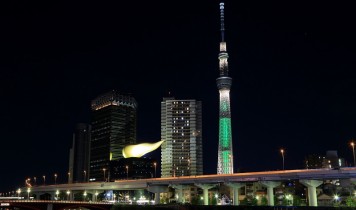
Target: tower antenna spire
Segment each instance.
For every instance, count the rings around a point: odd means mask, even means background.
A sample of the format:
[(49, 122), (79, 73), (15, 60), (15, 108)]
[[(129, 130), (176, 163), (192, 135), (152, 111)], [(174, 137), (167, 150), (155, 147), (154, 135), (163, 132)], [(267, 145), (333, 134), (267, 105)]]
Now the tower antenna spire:
[(220, 26), (221, 36), (221, 41), (224, 42), (224, 33), (225, 29), (224, 22), (224, 2), (221, 2), (220, 5), (220, 20), (221, 28)]

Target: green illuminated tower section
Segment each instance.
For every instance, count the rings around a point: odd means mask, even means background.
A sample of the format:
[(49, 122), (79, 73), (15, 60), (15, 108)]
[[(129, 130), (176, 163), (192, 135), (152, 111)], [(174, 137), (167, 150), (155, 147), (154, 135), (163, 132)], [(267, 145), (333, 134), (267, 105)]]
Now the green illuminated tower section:
[(219, 64), (220, 76), (217, 80), (217, 85), (219, 92), (220, 99), (219, 108), (219, 138), (218, 155), (217, 174), (233, 174), (233, 157), (232, 140), (231, 123), (230, 100), (230, 88), (232, 84), (232, 79), (228, 75), (228, 54), (226, 50), (226, 43), (224, 40), (224, 30), (225, 32), (224, 23), (224, 3), (220, 3), (221, 34), (220, 50), (219, 55)]

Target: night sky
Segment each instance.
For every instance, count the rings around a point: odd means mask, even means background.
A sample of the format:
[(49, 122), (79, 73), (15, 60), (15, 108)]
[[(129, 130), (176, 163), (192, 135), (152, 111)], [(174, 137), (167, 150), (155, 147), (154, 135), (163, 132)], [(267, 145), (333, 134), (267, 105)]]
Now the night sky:
[[(0, 98), (0, 139), (0, 193), (14, 190), (23, 185), (26, 178), (35, 176), (40, 184), (42, 175), (46, 175), (46, 184), (54, 183), (53, 174), (58, 173), (58, 182), (65, 182), (68, 170), (68, 155), (75, 123), (90, 122), (90, 100), (115, 88), (119, 92), (132, 94), (138, 102), (138, 142), (154, 142), (160, 140), (160, 102), (169, 92), (178, 99), (201, 99), (203, 106), (203, 124), (204, 174), (216, 173), (218, 137), (218, 92), (215, 81), (219, 75), (218, 58), (220, 36), (218, 0), (201, 1), (154, 1), (78, 2), (49, 1), (38, 3), (34, 1), (1, 3), (0, 22), (1, 31), (0, 40)], [(324, 154), (328, 150), (337, 150), (339, 155), (352, 164), (352, 149), (348, 144), (352, 138), (356, 138), (356, 40), (355, 25), (356, 15), (351, 4), (336, 2), (332, 4), (297, 1), (293, 3), (225, 1), (226, 38), (229, 57), (230, 75), (233, 79), (231, 95), (232, 122), (235, 172), (277, 170), (282, 168), (282, 159), (279, 149), (285, 148), (285, 169), (303, 168), (303, 161), (307, 154)], [(149, 155), (159, 160), (160, 149)]]

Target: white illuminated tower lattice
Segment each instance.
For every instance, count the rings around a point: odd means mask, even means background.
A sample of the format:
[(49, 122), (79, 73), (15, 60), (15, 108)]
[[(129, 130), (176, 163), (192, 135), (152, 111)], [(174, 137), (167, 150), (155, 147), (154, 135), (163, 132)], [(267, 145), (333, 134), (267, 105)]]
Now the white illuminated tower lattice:
[(232, 140), (231, 123), (230, 100), (230, 88), (232, 84), (232, 79), (228, 75), (228, 54), (226, 48), (226, 43), (224, 39), (224, 33), (225, 29), (224, 24), (224, 3), (220, 3), (221, 34), (220, 50), (219, 55), (219, 65), (220, 75), (217, 79), (217, 85), (219, 92), (220, 99), (219, 108), (219, 138), (218, 155), (217, 174), (233, 174), (233, 157)]

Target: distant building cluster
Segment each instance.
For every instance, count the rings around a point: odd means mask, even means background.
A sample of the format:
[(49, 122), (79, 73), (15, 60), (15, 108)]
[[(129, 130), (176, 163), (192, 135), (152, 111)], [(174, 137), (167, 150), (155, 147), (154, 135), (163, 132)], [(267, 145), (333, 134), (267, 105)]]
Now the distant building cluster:
[[(121, 94), (114, 90), (97, 97), (91, 103), (91, 120), (90, 124), (80, 123), (76, 125), (73, 135), (73, 144), (70, 150), (68, 181), (70, 183), (93, 181), (111, 181), (119, 179), (130, 179), (149, 178), (161, 176), (157, 173), (158, 162), (148, 157), (134, 158), (124, 158), (122, 152), (125, 146), (137, 143), (137, 102), (132, 96)], [(161, 138), (164, 142), (161, 147), (161, 151), (162, 157), (160, 165), (162, 177), (195, 175), (199, 175), (203, 174), (202, 125), (202, 115), (201, 102), (194, 100), (177, 100), (173, 98), (164, 98), (161, 104)]]
[[(147, 164), (145, 161), (123, 160), (122, 150), (126, 145), (136, 144), (137, 102), (132, 96), (121, 94), (115, 91), (111, 91), (92, 100), (91, 107), (92, 111), (90, 129), (83, 129), (90, 135), (75, 134), (70, 155), (69, 182), (94, 181), (110, 181), (116, 178), (123, 178), (126, 170), (126, 178), (141, 176), (152, 177), (153, 163), (158, 164), (152, 161), (151, 169), (146, 168)], [(170, 97), (162, 100), (161, 105), (161, 140), (165, 140), (161, 146), (161, 177), (169, 177), (203, 175), (202, 123), (202, 102), (192, 99), (180, 100)], [(233, 78), (229, 78), (227, 45), (225, 40), (224, 11), (224, 3), (220, 3), (220, 26), (221, 37), (219, 55), (219, 76), (216, 81), (219, 94), (219, 127), (217, 169), (217, 174), (230, 174), (234, 172), (232, 140), (230, 97), (230, 90)], [(138, 175), (136, 171), (143, 171), (138, 168), (139, 164), (148, 171)], [(154, 165), (156, 175), (156, 165)]]
[(346, 166), (344, 158), (339, 157), (337, 151), (332, 150), (325, 153), (327, 154), (323, 156), (323, 155), (312, 154), (307, 156), (305, 162), (305, 168), (308, 169), (315, 169), (326, 168), (333, 169), (337, 168), (344, 167)]

